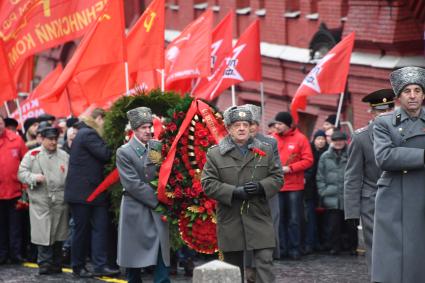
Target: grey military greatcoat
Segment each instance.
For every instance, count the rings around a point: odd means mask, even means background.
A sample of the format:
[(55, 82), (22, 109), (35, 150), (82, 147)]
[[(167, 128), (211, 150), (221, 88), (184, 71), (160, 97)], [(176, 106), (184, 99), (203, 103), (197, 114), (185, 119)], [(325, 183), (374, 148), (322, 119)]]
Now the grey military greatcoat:
[(348, 151), (349, 156), (345, 172), (344, 185), (344, 209), (346, 219), (358, 219), (361, 217), (363, 233), (366, 247), (366, 253), (369, 270), (371, 266), (371, 255), (373, 228), (373, 224), (375, 204), (375, 198), (377, 190), (377, 181), (382, 172), (377, 166), (373, 149), (373, 121), (369, 125), (356, 131), (352, 136), (352, 140), (349, 146)]
[[(211, 147), (207, 154), (207, 161), (203, 169), (202, 178), (202, 185), (206, 194), (217, 201), (217, 232), (219, 249), (224, 252), (263, 249), (276, 247), (272, 217), (268, 200), (277, 194), (283, 183), (283, 177), (281, 169), (276, 162), (271, 146), (256, 139), (252, 139), (249, 148), (256, 147), (266, 152), (266, 156), (259, 158), (250, 150), (244, 156), (231, 139), (228, 135), (216, 146)], [(264, 189), (265, 196), (255, 196), (250, 201), (232, 200), (232, 196), (235, 186), (239, 186), (251, 181), (253, 176), (253, 181), (259, 181)]]
[(378, 166), (384, 171), (378, 181), (378, 189), (375, 205), (375, 221), (372, 252), (372, 282), (390, 282), (399, 283), (422, 282), (425, 278), (425, 270), (424, 266), (425, 256), (425, 173), (424, 159), (425, 139), (425, 112), (423, 108), (419, 118), (412, 119), (401, 109), (397, 109), (392, 113), (382, 115), (375, 120), (374, 132), (374, 151)]
[[(63, 241), (67, 239), (68, 223), (68, 207), (64, 200), (64, 190), (66, 175), (67, 177), (69, 156), (65, 151), (58, 149), (53, 153), (49, 152), (42, 146), (27, 152), (20, 164), (18, 175), (20, 181), (29, 185), (28, 193), (30, 204), (29, 210), (31, 227), (31, 242), (38, 245), (49, 246), (58, 241)], [(43, 174), (45, 177), (45, 182), (37, 183), (35, 178), (36, 174)]]
[(121, 205), (119, 221), (118, 244), (118, 250), (117, 261), (119, 266), (130, 268), (138, 268), (157, 264), (157, 258), (160, 248), (164, 264), (170, 266), (169, 243), (169, 236), (168, 223), (161, 220), (161, 215), (153, 210), (158, 204), (157, 197), (154, 190), (149, 183), (155, 178), (158, 167), (149, 157), (149, 153), (156, 145), (157, 141), (149, 141), (147, 149), (134, 136), (129, 142), (118, 149), (116, 163), (124, 190)]

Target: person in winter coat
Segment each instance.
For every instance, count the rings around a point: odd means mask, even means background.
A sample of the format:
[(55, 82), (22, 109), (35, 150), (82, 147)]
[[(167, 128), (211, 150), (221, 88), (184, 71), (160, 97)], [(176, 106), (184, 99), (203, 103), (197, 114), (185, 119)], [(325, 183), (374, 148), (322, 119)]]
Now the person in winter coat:
[(170, 282), (168, 275), (168, 267), (170, 263), (169, 229), (168, 223), (161, 220), (161, 215), (153, 210), (159, 205), (155, 190), (151, 187), (150, 182), (155, 178), (160, 165), (154, 156), (161, 156), (161, 143), (152, 139), (151, 129), (153, 122), (151, 109), (144, 107), (138, 107), (127, 112), (127, 116), (134, 134), (128, 143), (120, 147), (117, 151), (116, 165), (120, 176), (120, 180), (124, 191), (121, 203), (119, 222), (118, 245), (118, 256), (117, 261), (118, 265), (127, 268), (127, 278), (129, 283), (141, 283), (141, 268), (155, 265), (154, 283), (163, 283)]
[(292, 127), (292, 117), (289, 112), (280, 112), (275, 115), (277, 133), (273, 135), (278, 143), (278, 148), (284, 175), (284, 183), (279, 193), (280, 209), (280, 230), (279, 234), (280, 238), (280, 257), (283, 258), (288, 256), (292, 259), (299, 260), (301, 255), (301, 227), (303, 215), (303, 203), (304, 179), (304, 171), (311, 167), (313, 163), (313, 157), (308, 139), (296, 128)]
[[(347, 148), (347, 139), (346, 135), (338, 130), (335, 130), (331, 138), (332, 144), (326, 152), (322, 154), (319, 161), (316, 179), (317, 186), (323, 207), (327, 209), (326, 214), (330, 237), (326, 246), (331, 247), (330, 254), (338, 254), (341, 250), (343, 245), (348, 247), (354, 254), (357, 247), (357, 237), (356, 224), (350, 221), (344, 221), (344, 175), (348, 157)], [(343, 242), (342, 234), (344, 230), (348, 233), (347, 243)]]
[(244, 250), (253, 251), (256, 270), (256, 282), (275, 282), (275, 277), (272, 271), (273, 257), (273, 250), (276, 244), (275, 240), (272, 216), (268, 200), (278, 193), (283, 181), (281, 168), (276, 164), (274, 154), (270, 144), (264, 143), (255, 138), (250, 137), (249, 129), (252, 122), (252, 113), (244, 107), (233, 106), (224, 112), (224, 120), (229, 133), (219, 144), (210, 148), (207, 154), (207, 159), (202, 172), (201, 182), (206, 194), (217, 201), (217, 229), (218, 247), (223, 253), (224, 261), (239, 267), (244, 283)]
[(390, 76), (390, 81), (395, 94), (400, 105), (394, 112), (383, 114), (376, 118), (373, 132), (374, 140), (374, 151), (377, 164), (383, 172), (378, 181), (378, 189), (375, 202), (375, 217), (372, 252), (372, 282), (398, 283), (421, 282), (425, 277), (425, 269), (423, 264), (425, 257), (425, 170), (424, 162), (425, 144), (425, 110), (422, 106), (425, 96), (425, 69), (417, 67), (405, 67), (392, 72)]
[[(71, 264), (74, 276), (84, 278), (93, 276), (112, 275), (118, 273), (118, 270), (110, 269), (107, 265), (107, 243), (109, 219), (108, 208), (107, 193), (105, 192), (99, 195), (96, 199), (91, 202), (86, 201), (90, 195), (104, 179), (104, 166), (109, 160), (112, 153), (103, 139), (100, 134), (103, 128), (103, 121), (95, 122), (94, 117), (83, 117), (83, 121), (79, 123), (78, 132), (73, 142), (70, 153), (69, 168), (68, 174), (66, 179), (65, 194), (65, 200), (69, 205), (75, 226), (72, 235), (71, 260)], [(94, 269), (94, 273), (89, 272), (85, 266), (86, 258), (88, 253), (87, 248), (89, 239), (91, 242), (91, 258)]]
[[(348, 149), (348, 160), (345, 173), (344, 196), (344, 211), (346, 219), (357, 219), (361, 218), (363, 235), (366, 249), (366, 259), (369, 271), (371, 267), (371, 256), (374, 219), (375, 200), (377, 189), (377, 182), (382, 172), (376, 165), (375, 156), (373, 150), (373, 131), (374, 119), (368, 125), (355, 131)], [(370, 111), (374, 118), (383, 113), (393, 111), (395, 95), (392, 89), (382, 89), (373, 92), (364, 97), (361, 101), (369, 103), (371, 111)]]
[(20, 136), (5, 128), (4, 118), (0, 115), (0, 204), (0, 264), (6, 263), (9, 257), (15, 264), (24, 261), (21, 254), (22, 248), (23, 233), (22, 228), (23, 216), (22, 212), (16, 209), (17, 200), (22, 196), (22, 185), (18, 180), (17, 175), (20, 162), (27, 151), (25, 144)]
[(28, 192), (30, 204), (31, 242), (37, 245), (38, 255), (39, 274), (62, 273), (62, 268), (61, 258), (62, 242), (67, 238), (68, 222), (68, 208), (64, 200), (64, 193), (65, 179), (67, 174), (69, 157), (65, 151), (57, 148), (59, 133), (58, 128), (46, 127), (41, 131), (42, 139), (42, 145), (28, 152), (24, 157), (20, 165), (18, 176), (21, 182), (28, 184), (29, 188)]
[(311, 146), (313, 157), (313, 166), (306, 170), (304, 174), (305, 179), (304, 200), (306, 222), (305, 229), (304, 254), (311, 254), (314, 250), (320, 248), (316, 215), (316, 207), (318, 207), (319, 198), (316, 180), (317, 169), (320, 157), (328, 148), (325, 132), (322, 130), (317, 130), (314, 134)]

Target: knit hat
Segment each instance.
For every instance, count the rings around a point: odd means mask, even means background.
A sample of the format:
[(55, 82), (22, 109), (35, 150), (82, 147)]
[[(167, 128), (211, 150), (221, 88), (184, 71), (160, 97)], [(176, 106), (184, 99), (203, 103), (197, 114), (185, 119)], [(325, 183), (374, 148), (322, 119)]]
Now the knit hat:
[(326, 122), (331, 123), (329, 124), (335, 125), (336, 121), (336, 115), (334, 114), (330, 114), (332, 115), (329, 115), (325, 121)]
[(390, 75), (390, 79), (391, 85), (397, 98), (403, 90), (407, 85), (416, 84), (420, 86), (425, 93), (425, 69), (418, 67), (406, 67), (393, 71)]
[(232, 106), (225, 110), (223, 114), (224, 122), (226, 127), (227, 127), (234, 123), (238, 121), (246, 121), (250, 123), (250, 125), (253, 121), (252, 114), (252, 112), (245, 107), (243, 106)]
[(152, 112), (150, 108), (146, 107), (139, 107), (134, 109), (130, 110), (126, 113), (130, 123), (131, 128), (134, 130), (141, 126), (142, 125), (148, 123), (153, 123)]
[(250, 104), (246, 104), (241, 107), (246, 107), (247, 109), (251, 111), (252, 115), (252, 119), (254, 123), (260, 124), (261, 122), (261, 107), (260, 107), (256, 105)]
[(283, 123), (289, 127), (291, 127), (293, 120), (291, 114), (288, 112), (280, 112), (276, 114), (275, 119), (278, 123), (279, 122)]
[(24, 121), (24, 131), (27, 132), (30, 127), (34, 124), (39, 122), (39, 119), (37, 118), (29, 118)]
[(313, 140), (314, 140), (318, 137), (320, 136), (322, 137), (326, 137), (325, 131), (318, 129), (320, 130), (315, 131), (313, 136)]

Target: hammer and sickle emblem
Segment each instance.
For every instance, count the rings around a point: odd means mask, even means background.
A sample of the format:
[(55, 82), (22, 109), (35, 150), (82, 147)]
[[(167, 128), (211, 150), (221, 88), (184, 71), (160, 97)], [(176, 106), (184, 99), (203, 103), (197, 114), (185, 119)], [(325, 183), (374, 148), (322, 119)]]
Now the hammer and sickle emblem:
[(144, 27), (146, 30), (146, 32), (150, 32), (150, 30), (153, 24), (153, 22), (157, 14), (154, 12), (150, 12), (149, 16), (144, 20)]
[(51, 0), (42, 0), (43, 4), (43, 12), (45, 17), (49, 17), (51, 16), (50, 1)]

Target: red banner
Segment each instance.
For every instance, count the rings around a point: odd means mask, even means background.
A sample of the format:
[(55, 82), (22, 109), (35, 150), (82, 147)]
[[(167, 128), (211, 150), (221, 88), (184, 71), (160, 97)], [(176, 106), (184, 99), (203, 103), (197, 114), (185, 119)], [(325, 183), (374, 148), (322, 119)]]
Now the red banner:
[(101, 15), (107, 0), (69, 0), (65, 1), (57, 0), (4, 0), (0, 2), (0, 37), (5, 43), (5, 49), (9, 66), (13, 75), (27, 57), (38, 52), (55, 46), (83, 35), (88, 27), (97, 20), (98, 16)]

